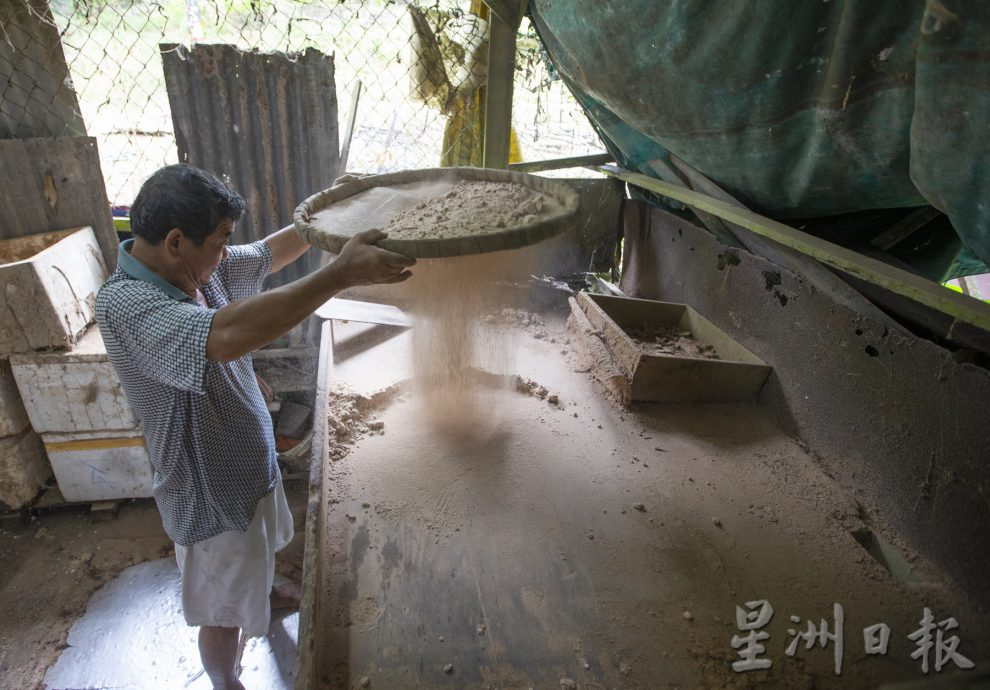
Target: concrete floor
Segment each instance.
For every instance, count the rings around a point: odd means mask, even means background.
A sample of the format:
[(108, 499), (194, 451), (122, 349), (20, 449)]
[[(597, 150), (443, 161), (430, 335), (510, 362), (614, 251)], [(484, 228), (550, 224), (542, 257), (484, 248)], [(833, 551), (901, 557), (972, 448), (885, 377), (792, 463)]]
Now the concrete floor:
[[(197, 644), (197, 628), (188, 627), (182, 617), (180, 579), (173, 558), (164, 558), (129, 567), (93, 595), (84, 614), (70, 629), (66, 648), (46, 674), (43, 685), (50, 690), (66, 690), (74, 688), (189, 688), (193, 690), (209, 690), (211, 683), (202, 671)], [(285, 690), (292, 689), (297, 643), (298, 613), (274, 618), (268, 636), (245, 641), (241, 679), (246, 687)]]
[[(200, 669), (195, 641), (196, 629), (184, 625), (178, 598), (178, 575), (171, 543), (163, 531), (158, 511), (151, 499), (125, 501), (116, 513), (91, 512), (86, 507), (65, 507), (38, 512), (26, 518), (20, 514), (3, 516), (0, 528), (0, 689), (40, 688), (183, 688), (209, 688), (204, 676), (191, 681)], [(273, 618), (270, 636), (247, 642), (242, 664), (248, 688), (292, 688), (298, 614)], [(302, 534), (307, 486), (306, 480), (287, 479), (285, 485), (298, 536), (280, 555), (277, 570), (280, 577), (299, 580), (302, 558)]]

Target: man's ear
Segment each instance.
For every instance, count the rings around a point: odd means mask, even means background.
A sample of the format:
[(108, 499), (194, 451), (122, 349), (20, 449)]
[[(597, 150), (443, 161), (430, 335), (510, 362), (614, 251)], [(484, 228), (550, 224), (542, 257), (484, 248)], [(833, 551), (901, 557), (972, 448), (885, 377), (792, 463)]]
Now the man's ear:
[(184, 235), (182, 231), (177, 228), (173, 228), (168, 233), (164, 239), (165, 248), (170, 253), (177, 253), (178, 251), (180, 241)]

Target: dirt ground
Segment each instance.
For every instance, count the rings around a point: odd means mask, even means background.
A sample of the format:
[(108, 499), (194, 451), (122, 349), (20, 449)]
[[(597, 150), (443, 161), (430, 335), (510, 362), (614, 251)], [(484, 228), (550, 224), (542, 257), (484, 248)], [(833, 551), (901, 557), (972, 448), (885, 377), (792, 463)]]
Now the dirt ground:
[[(165, 534), (153, 499), (124, 500), (117, 511), (93, 512), (86, 506), (70, 506), (0, 515), (0, 688), (24, 690), (42, 688), (45, 673), (66, 646), (69, 629), (84, 613), (91, 595), (129, 566), (175, 554), (172, 543)], [(279, 572), (296, 580), (300, 578), (306, 480), (286, 479), (285, 488), (296, 523), (297, 537), (280, 555)]]

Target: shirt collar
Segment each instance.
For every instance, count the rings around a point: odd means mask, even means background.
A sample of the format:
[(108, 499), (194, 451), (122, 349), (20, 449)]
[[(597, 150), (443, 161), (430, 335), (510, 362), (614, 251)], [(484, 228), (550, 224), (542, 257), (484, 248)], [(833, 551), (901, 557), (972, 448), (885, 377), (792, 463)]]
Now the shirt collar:
[(150, 283), (158, 287), (172, 298), (181, 301), (188, 301), (192, 299), (184, 292), (157, 274), (131, 255), (130, 251), (134, 242), (134, 238), (121, 241), (118, 251), (118, 267), (134, 279)]

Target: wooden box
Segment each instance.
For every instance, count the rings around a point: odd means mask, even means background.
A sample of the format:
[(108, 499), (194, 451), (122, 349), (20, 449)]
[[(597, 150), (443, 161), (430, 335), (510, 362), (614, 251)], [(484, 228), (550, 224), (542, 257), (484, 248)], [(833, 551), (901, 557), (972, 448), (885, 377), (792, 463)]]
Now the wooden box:
[[(596, 331), (600, 332), (603, 343), (629, 381), (627, 402), (636, 401), (721, 402), (755, 401), (771, 369), (766, 363), (687, 305), (648, 300), (583, 293), (579, 293), (576, 301)], [(630, 336), (630, 332), (642, 329), (669, 329), (686, 332), (700, 345), (710, 347), (718, 359), (649, 353), (642, 344)]]
[(107, 269), (93, 229), (89, 226), (8, 239), (0, 241), (0, 355), (67, 346), (93, 321), (96, 295), (107, 276)]

